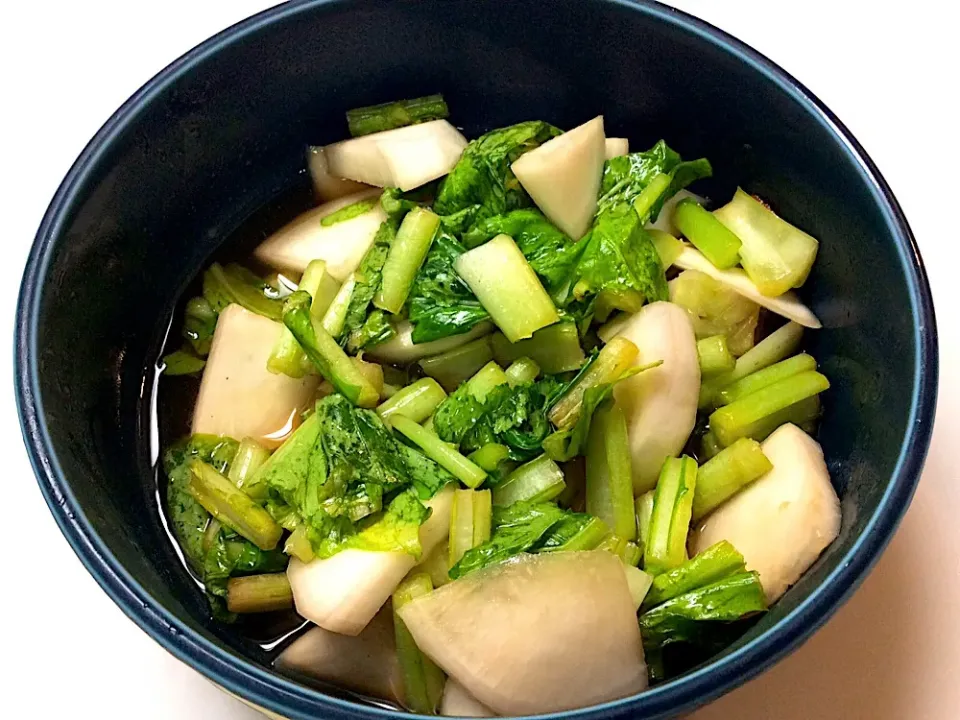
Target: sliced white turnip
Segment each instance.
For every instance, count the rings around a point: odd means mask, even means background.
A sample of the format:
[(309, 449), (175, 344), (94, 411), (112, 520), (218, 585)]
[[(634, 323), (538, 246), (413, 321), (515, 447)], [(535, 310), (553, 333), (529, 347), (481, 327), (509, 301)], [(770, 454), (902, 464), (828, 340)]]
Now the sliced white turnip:
[[(418, 562), (412, 555), (401, 552), (377, 552), (354, 549), (345, 549), (328, 558), (305, 563), (291, 557), (287, 572), (293, 593), (297, 611), (301, 616), (330, 631), (355, 636), (362, 631), (390, 596), (407, 573)], [(422, 553), (425, 558), (448, 534), (453, 492), (452, 486), (443, 490), (425, 504), (432, 508), (432, 514), (420, 529)]]
[(634, 566), (630, 565), (624, 565), (623, 569), (625, 573), (628, 585), (635, 610), (638, 610), (649, 591), (653, 582), (653, 576)]
[[(254, 256), (262, 262), (276, 269), (301, 273), (312, 260), (324, 260), (327, 264), (327, 271), (340, 283), (357, 268), (373, 242), (376, 233), (386, 216), (378, 200), (381, 190), (370, 189), (332, 201), (301, 215), (272, 235), (255, 249)], [(337, 211), (356, 203), (363, 203), (369, 206), (359, 215), (330, 224), (324, 225), (323, 220)]]
[(324, 149), (330, 174), (379, 187), (397, 187), (404, 191), (413, 189), (449, 173), (457, 162), (467, 144), (463, 135), (445, 119), (424, 123), (372, 134), (328, 145)]
[(424, 343), (414, 344), (412, 338), (413, 326), (407, 321), (402, 321), (396, 324), (396, 335), (386, 342), (371, 347), (366, 351), (365, 355), (384, 362), (403, 365), (414, 362), (422, 358), (437, 355), (459, 347), (488, 334), (494, 329), (492, 323), (486, 322), (481, 322), (466, 333)]
[(623, 322), (616, 334), (633, 342), (640, 351), (634, 365), (643, 366), (662, 360), (662, 365), (620, 382), (614, 387), (614, 398), (623, 409), (627, 419), (632, 461), (634, 493), (638, 495), (653, 488), (665, 459), (679, 455), (695, 425), (700, 383), (700, 374), (695, 335), (689, 315), (682, 307), (665, 302), (657, 302), (646, 306)]
[(706, 519), (693, 535), (690, 548), (691, 556), (722, 540), (727, 540), (744, 556), (747, 569), (757, 571), (769, 602), (774, 602), (813, 564), (823, 551), (838, 535), (841, 523), (840, 502), (832, 485), (820, 445), (796, 425), (786, 424), (775, 431), (762, 444), (763, 452), (774, 468), (723, 504)]
[(267, 371), (267, 362), (274, 346), (281, 337), (283, 329), (281, 324), (251, 312), (236, 304), (231, 304), (220, 313), (211, 348), (203, 374), (192, 422), (192, 432), (241, 438), (250, 437), (269, 447), (276, 447), (296, 428), (301, 412), (312, 400), (319, 380), (316, 376), (297, 379)]
[(818, 329), (823, 326), (811, 310), (804, 305), (791, 290), (776, 297), (764, 296), (743, 270), (736, 268), (725, 270), (718, 269), (697, 250), (686, 244), (674, 264), (684, 270), (697, 270), (712, 277), (752, 301), (770, 310), (807, 328)]
[(548, 141), (539, 147), (524, 154), (512, 164), (511, 169), (539, 208), (555, 225), (576, 241), (586, 233), (596, 211), (605, 155), (603, 116), (598, 117)]
[(308, 631), (283, 651), (274, 663), (280, 672), (290, 675), (316, 679), (371, 697), (399, 704), (403, 704), (403, 681), (396, 653), (392, 612), (387, 605), (377, 614), (358, 636), (348, 636), (317, 627)]
[(599, 551), (583, 553), (556, 553), (519, 556), (472, 573), (407, 604), (398, 611), (421, 650), (484, 705), (500, 715), (523, 715), (553, 712), (588, 706), (638, 693), (647, 687), (647, 673), (636, 615), (621, 561), (611, 553)]
[(496, 713), (481, 703), (456, 681), (448, 678), (445, 684), (439, 711), (439, 715), (453, 717), (476, 717), (481, 718), (496, 717)]
[(308, 167), (316, 194), (320, 202), (326, 202), (357, 193), (370, 188), (370, 186), (358, 182), (337, 177), (330, 174), (324, 148), (319, 146), (308, 147), (307, 156)]
[(700, 204), (705, 205), (708, 201), (704, 198), (682, 188), (673, 196), (665, 202), (655, 222), (647, 224), (646, 228), (657, 229), (666, 232), (676, 237), (681, 234), (674, 224), (673, 219), (674, 210), (677, 204), (682, 200), (688, 198), (692, 198)]
[(626, 138), (608, 138), (605, 139), (605, 159), (609, 160), (611, 158), (625, 155), (629, 153), (629, 140)]

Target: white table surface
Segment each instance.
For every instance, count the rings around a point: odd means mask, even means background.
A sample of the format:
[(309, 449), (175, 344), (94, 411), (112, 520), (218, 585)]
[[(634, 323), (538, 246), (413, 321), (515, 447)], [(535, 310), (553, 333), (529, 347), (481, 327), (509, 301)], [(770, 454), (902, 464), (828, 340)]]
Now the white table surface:
[[(671, 4), (701, 16), (752, 44), (804, 82), (849, 126), (885, 174), (913, 226), (931, 277), (939, 318), (942, 375), (936, 432), (918, 493), (890, 548), (854, 598), (802, 649), (763, 676), (693, 715), (698, 720), (806, 719), (953, 720), (960, 717), (960, 497), (960, 470), (954, 456), (960, 427), (960, 335), (957, 318), (960, 288), (954, 263), (958, 258), (956, 187), (960, 155), (956, 115), (957, 39), (944, 2), (877, 3), (825, 0), (788, 3), (765, 0), (677, 0)], [(0, 592), (0, 617), (4, 617), (3, 701), (10, 717), (74, 717), (219, 720), (261, 717), (219, 691), (162, 650), (117, 609), (82, 567), (57, 529), (36, 487), (21, 440), (14, 405), (10, 348), (0, 354), (3, 367), (2, 440), (4, 471), (0, 534), (9, 558)], [(2, 240), (12, 274), (2, 286), (2, 338), (11, 338), (17, 285), (29, 246), (49, 199), (81, 148), (113, 111), (156, 71), (216, 31), (272, 4), (267, 0), (83, 0), (10, 3), (3, 11), (0, 50), (3, 96), (0, 164)]]

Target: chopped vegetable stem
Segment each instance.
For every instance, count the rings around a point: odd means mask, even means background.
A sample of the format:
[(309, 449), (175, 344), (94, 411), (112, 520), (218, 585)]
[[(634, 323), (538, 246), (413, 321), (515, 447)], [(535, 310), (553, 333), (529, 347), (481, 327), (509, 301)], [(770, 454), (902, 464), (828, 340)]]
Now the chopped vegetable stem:
[(732, 371), (735, 367), (736, 359), (730, 351), (725, 335), (717, 335), (701, 339), (697, 343), (697, 349), (701, 372), (705, 376), (713, 376), (720, 373)]
[(563, 472), (555, 462), (545, 455), (541, 455), (516, 469), (502, 482), (493, 489), (493, 505), (506, 506), (519, 502), (542, 502), (553, 500), (563, 492), (565, 485)]
[(188, 489), (193, 498), (219, 521), (255, 544), (262, 550), (271, 550), (277, 545), (283, 530), (264, 509), (211, 466), (198, 460), (190, 462), (191, 477)]
[(391, 245), (382, 270), (382, 278), (380, 287), (373, 299), (374, 306), (397, 315), (404, 306), (417, 273), (426, 256), (440, 223), (440, 217), (426, 208), (417, 207), (409, 211), (404, 218)]
[(358, 137), (428, 121), (447, 118), (449, 111), (442, 95), (437, 94), (422, 97), (358, 108), (347, 111), (346, 116), (351, 136)]
[(718, 401), (725, 405), (735, 401), (784, 379), (805, 371), (815, 370), (817, 365), (815, 359), (807, 354), (799, 354), (752, 373), (732, 383), (717, 393)]
[(751, 438), (743, 437), (724, 449), (700, 467), (694, 497), (692, 518), (695, 522), (707, 515), (746, 486), (773, 468), (769, 460), (764, 454), (759, 443)]
[(469, 393), (475, 398), (481, 402), (485, 400), (489, 392), (500, 385), (504, 385), (508, 383), (508, 378), (500, 366), (495, 361), (490, 361), (466, 382), (466, 387)]
[(636, 539), (637, 525), (634, 507), (631, 462), (626, 422), (623, 411), (614, 403), (607, 407), (601, 407), (594, 415), (590, 429), (586, 462), (586, 511), (605, 522), (613, 532), (628, 541)]
[(648, 609), (699, 587), (710, 585), (732, 574), (745, 572), (745, 562), (743, 557), (728, 541), (721, 541), (703, 551), (684, 563), (655, 577), (650, 590), (643, 604), (643, 609)]
[(412, 712), (423, 714), (435, 714), (443, 688), (444, 676), (441, 670), (419, 650), (410, 632), (396, 612), (406, 604), (433, 591), (433, 585), (429, 575), (425, 573), (417, 573), (405, 579), (392, 596), (393, 615), (397, 655), (403, 680), (405, 704)]
[(227, 477), (239, 488), (256, 500), (266, 500), (266, 489), (253, 482), (257, 472), (270, 456), (270, 452), (255, 440), (251, 438), (244, 438), (240, 443), (235, 456), (231, 462)]
[(436, 462), (460, 480), (469, 487), (474, 488), (480, 485), (487, 477), (486, 472), (460, 453), (456, 449), (439, 438), (436, 434), (413, 421), (402, 416), (393, 416), (391, 423), (392, 427), (419, 447), (428, 457)]
[(419, 360), (419, 365), (425, 374), (437, 380), (447, 392), (453, 392), (463, 382), (472, 376), (489, 361), (493, 359), (493, 353), (488, 337), (482, 337), (441, 354)]
[(673, 221), (676, 226), (705, 257), (717, 268), (726, 269), (733, 267), (740, 262), (739, 253), (742, 243), (738, 237), (710, 212), (706, 210), (693, 199), (687, 198), (678, 203), (674, 212)]
[(377, 412), (384, 421), (389, 423), (391, 417), (395, 415), (406, 417), (417, 423), (421, 423), (430, 417), (439, 404), (447, 397), (446, 393), (436, 380), (428, 377), (419, 380), (399, 390), (377, 408)]
[(680, 458), (669, 458), (665, 461), (654, 492), (654, 502), (644, 560), (645, 570), (657, 574), (682, 564), (686, 558), (686, 540), (689, 529), (697, 475), (697, 464), (692, 458), (684, 456)]
[(268, 612), (293, 608), (293, 593), (289, 582), (285, 573), (255, 575), (244, 577), (230, 578), (227, 582), (227, 611), (240, 614)]
[(542, 372), (549, 374), (557, 374), (578, 369), (582, 366), (585, 358), (580, 342), (576, 323), (563, 321), (537, 331), (531, 338), (512, 343), (501, 333), (494, 334), (491, 341), (494, 357), (501, 366), (507, 366), (521, 357), (528, 357), (538, 364)]
[(581, 377), (551, 409), (548, 416), (551, 422), (561, 429), (572, 427), (578, 419), (584, 395), (588, 389), (601, 384), (611, 382), (619, 378), (621, 374), (632, 366), (639, 352), (635, 344), (623, 337), (615, 337), (601, 350), (596, 359)]
[(540, 372), (540, 368), (535, 361), (528, 357), (524, 356), (516, 360), (506, 369), (505, 373), (508, 381), (511, 386), (523, 385), (531, 383), (536, 379)]

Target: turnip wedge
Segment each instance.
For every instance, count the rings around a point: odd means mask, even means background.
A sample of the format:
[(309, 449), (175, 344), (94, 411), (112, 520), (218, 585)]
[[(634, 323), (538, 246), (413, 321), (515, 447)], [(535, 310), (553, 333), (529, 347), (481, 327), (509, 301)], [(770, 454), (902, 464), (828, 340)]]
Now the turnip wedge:
[(646, 306), (627, 320), (617, 334), (631, 341), (640, 351), (633, 365), (642, 366), (662, 361), (661, 365), (619, 382), (613, 390), (615, 401), (623, 410), (627, 420), (631, 451), (634, 494), (640, 494), (654, 487), (665, 459), (680, 454), (695, 424), (700, 384), (699, 361), (694, 333), (689, 316), (683, 308), (667, 302), (657, 302)]
[(504, 716), (546, 713), (579, 708), (639, 693), (647, 687), (647, 673), (634, 603), (620, 559), (603, 551), (522, 555), (475, 572), (405, 605), (398, 611), (420, 649), (483, 705)]
[(387, 219), (379, 201), (381, 190), (370, 189), (329, 202), (299, 216), (272, 235), (254, 250), (254, 258), (275, 269), (302, 273), (311, 261), (320, 259), (326, 261), (326, 269), (339, 283), (357, 269), (369, 249), (380, 226)]
[[(398, 586), (403, 577), (416, 565), (417, 559), (405, 552), (382, 552), (347, 548), (330, 557), (304, 563), (292, 557), (287, 572), (293, 591), (298, 614), (328, 630), (348, 635), (356, 635), (362, 631)], [(432, 513), (420, 528), (420, 542), (424, 558), (448, 535), (454, 488), (449, 487), (424, 504), (432, 509)]]
[(513, 163), (511, 168), (517, 178), (547, 218), (574, 240), (579, 240), (587, 231), (596, 212), (606, 150), (602, 115), (546, 142), (539, 147), (526, 153)]
[(412, 190), (449, 173), (456, 164), (468, 142), (457, 129), (444, 119), (366, 135), (324, 146), (329, 172), (333, 175), (379, 187), (396, 187), (403, 191)]
[(448, 678), (444, 688), (439, 711), (439, 715), (453, 717), (496, 717), (496, 713), (482, 704), (454, 680)]
[(814, 563), (821, 553), (838, 536), (841, 520), (840, 503), (829, 477), (820, 445), (794, 424), (786, 424), (775, 431), (760, 447), (774, 468), (721, 505), (709, 516), (692, 538), (690, 552), (699, 553), (723, 539), (728, 541), (744, 556), (747, 569), (758, 572), (768, 601), (773, 604)]
[(391, 609), (385, 606), (358, 636), (349, 636), (316, 627), (304, 634), (283, 651), (275, 662), (277, 669), (284, 674), (314, 679), (333, 684), (364, 695), (400, 704), (404, 702), (403, 683), (396, 651)]
[(776, 297), (770, 297), (763, 294), (745, 272), (739, 269), (719, 270), (701, 253), (692, 247), (686, 245), (674, 264), (678, 267), (687, 270), (696, 270), (710, 276), (756, 303), (805, 327), (816, 329), (822, 328), (822, 324), (812, 311), (803, 304), (792, 291), (785, 292)]

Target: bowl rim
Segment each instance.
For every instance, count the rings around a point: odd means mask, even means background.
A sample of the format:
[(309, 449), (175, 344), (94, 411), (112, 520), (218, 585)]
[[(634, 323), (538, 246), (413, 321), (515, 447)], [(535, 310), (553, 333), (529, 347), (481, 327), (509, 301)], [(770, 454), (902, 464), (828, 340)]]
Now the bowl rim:
[[(124, 569), (91, 526), (63, 474), (48, 433), (38, 386), (37, 343), (43, 277), (92, 168), (105, 156), (114, 141), (160, 93), (209, 58), (274, 23), (322, 8), (339, 9), (353, 4), (353, 0), (296, 0), (264, 11), (223, 30), (178, 58), (145, 84), (113, 114), (84, 149), (60, 185), (41, 222), (25, 268), (17, 304), (14, 344), (14, 381), (22, 434), (40, 489), (60, 529), (89, 572), (124, 613), (169, 652), (232, 693), (289, 718), (309, 718), (321, 713), (356, 717), (407, 718), (411, 715), (337, 699), (277, 674), (191, 630), (158, 603)], [(636, 11), (688, 33), (751, 67), (831, 133), (858, 167), (861, 176), (884, 215), (888, 231), (896, 245), (907, 282), (916, 343), (915, 371), (908, 429), (889, 484), (859, 538), (824, 581), (772, 628), (734, 649), (730, 654), (703, 664), (688, 673), (638, 695), (590, 707), (538, 717), (591, 719), (641, 711), (649, 718), (666, 717), (706, 703), (768, 669), (824, 624), (862, 582), (892, 537), (915, 491), (931, 438), (936, 405), (939, 369), (936, 323), (929, 284), (916, 242), (899, 204), (875, 164), (845, 126), (814, 94), (779, 66), (743, 42), (697, 17), (650, 0), (596, 0)]]

